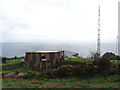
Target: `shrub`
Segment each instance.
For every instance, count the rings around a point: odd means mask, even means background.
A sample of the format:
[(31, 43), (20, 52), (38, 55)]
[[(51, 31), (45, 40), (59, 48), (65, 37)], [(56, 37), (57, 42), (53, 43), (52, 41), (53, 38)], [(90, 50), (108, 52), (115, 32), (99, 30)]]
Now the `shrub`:
[(6, 62), (7, 58), (6, 57), (2, 57), (2, 63), (7, 63), (7, 60)]
[(55, 71), (57, 76), (61, 78), (66, 78), (72, 76), (74, 67), (71, 65), (65, 65), (58, 67)]
[(118, 73), (120, 76), (120, 62), (118, 65)]
[(74, 68), (74, 75), (78, 77), (82, 77), (80, 76), (86, 77), (89, 72), (88, 69), (90, 68), (88, 68), (86, 63), (84, 63), (80, 65), (76, 65)]
[(61, 66), (57, 67), (59, 68), (48, 70), (50, 71), (46, 71), (42, 76), (44, 79), (44, 77), (47, 78), (45, 77), (50, 78), (66, 78), (72, 76), (73, 72), (73, 68), (75, 68), (71, 65), (65, 65)]
[(28, 78), (45, 79), (44, 78), (50, 79), (48, 78), (61, 78), (76, 77), (93, 77), (97, 75), (103, 76), (112, 75), (118, 75), (118, 72), (120, 72), (120, 64), (118, 65), (110, 62), (110, 60), (106, 58), (100, 58), (92, 62), (85, 62), (79, 65), (64, 65), (57, 67), (59, 68), (49, 70), (47, 71), (41, 72), (29, 71), (27, 75)]
[(93, 64), (97, 66), (98, 66), (98, 70), (100, 74), (105, 75), (110, 75), (112, 70), (113, 72), (115, 68), (116, 69), (115, 65), (114, 64), (110, 62), (110, 59), (102, 57), (103, 58), (100, 58), (94, 61)]
[(116, 55), (115, 54), (111, 52), (106, 52), (108, 53), (105, 53), (102, 57), (108, 58), (112, 60), (116, 60)]
[(120, 56), (116, 56), (116, 60), (120, 60)]
[(82, 65), (78, 65), (74, 67), (74, 72), (75, 76), (80, 77), (89, 77), (94, 76), (98, 74), (98, 66), (93, 64), (92, 62), (87, 62), (89, 63), (83, 63)]
[(33, 78), (38, 78), (36, 76), (40, 73), (36, 71), (28, 71), (26, 76), (24, 78), (30, 79)]
[(41, 78), (42, 79), (47, 78), (47, 79), (51, 78), (55, 78), (54, 75), (54, 71), (53, 70), (49, 70), (49, 71), (44, 72), (40, 74)]

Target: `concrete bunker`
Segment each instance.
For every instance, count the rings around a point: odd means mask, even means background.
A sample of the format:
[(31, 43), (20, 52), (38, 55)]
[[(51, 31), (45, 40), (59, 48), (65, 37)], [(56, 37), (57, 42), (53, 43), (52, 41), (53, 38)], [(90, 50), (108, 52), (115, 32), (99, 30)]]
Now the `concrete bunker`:
[(34, 69), (39, 70), (45, 70), (43, 69), (49, 70), (47, 69), (51, 68), (56, 65), (59, 64), (64, 61), (64, 51), (33, 51), (31, 52), (26, 52), (25, 55), (25, 67)]

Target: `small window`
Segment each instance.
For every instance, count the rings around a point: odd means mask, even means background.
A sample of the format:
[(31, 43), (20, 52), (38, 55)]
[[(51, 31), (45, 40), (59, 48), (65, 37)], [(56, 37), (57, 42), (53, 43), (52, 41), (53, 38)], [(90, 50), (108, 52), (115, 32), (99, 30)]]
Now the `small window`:
[(46, 61), (46, 58), (44, 54), (42, 54), (42, 61)]
[(45, 55), (41, 57), (43, 58), (41, 59), (46, 59)]

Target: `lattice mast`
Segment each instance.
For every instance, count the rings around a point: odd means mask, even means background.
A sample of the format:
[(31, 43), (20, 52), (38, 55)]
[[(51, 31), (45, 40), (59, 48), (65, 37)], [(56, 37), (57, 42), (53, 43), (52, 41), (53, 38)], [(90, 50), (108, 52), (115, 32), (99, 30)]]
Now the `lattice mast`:
[(116, 55), (118, 55), (118, 35), (116, 38)]
[(97, 47), (97, 57), (100, 57), (101, 53), (101, 46), (100, 33), (100, 6), (99, 4), (98, 15), (98, 34)]

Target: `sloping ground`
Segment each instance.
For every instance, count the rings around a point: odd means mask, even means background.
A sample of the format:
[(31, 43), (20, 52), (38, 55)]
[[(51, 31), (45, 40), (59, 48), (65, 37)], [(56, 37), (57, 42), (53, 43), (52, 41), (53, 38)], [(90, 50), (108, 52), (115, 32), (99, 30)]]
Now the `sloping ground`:
[(0, 65), (5, 66), (3, 65), (8, 65), (20, 63), (22, 59), (23, 60), (25, 59), (22, 57), (21, 57), (14, 59), (15, 58), (9, 59), (11, 58), (7, 58), (4, 63), (0, 62)]

